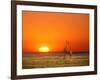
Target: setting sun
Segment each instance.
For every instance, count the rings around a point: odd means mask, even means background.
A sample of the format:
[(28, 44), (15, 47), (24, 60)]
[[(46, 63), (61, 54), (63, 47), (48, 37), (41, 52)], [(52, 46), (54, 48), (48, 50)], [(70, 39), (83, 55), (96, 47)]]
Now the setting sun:
[(39, 48), (39, 52), (49, 52), (49, 48), (47, 46), (43, 46)]

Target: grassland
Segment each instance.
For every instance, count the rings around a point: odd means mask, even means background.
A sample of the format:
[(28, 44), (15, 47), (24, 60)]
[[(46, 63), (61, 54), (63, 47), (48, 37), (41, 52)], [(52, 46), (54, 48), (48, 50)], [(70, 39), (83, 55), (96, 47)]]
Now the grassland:
[(63, 55), (33, 55), (35, 54), (24, 55), (22, 59), (22, 68), (24, 69), (37, 68), (41, 68), (56, 67), (65, 67), (80, 66), (88, 66), (89, 64), (89, 58), (88, 54), (84, 53), (86, 54), (74, 54), (70, 57), (68, 54), (65, 56), (65, 59)]

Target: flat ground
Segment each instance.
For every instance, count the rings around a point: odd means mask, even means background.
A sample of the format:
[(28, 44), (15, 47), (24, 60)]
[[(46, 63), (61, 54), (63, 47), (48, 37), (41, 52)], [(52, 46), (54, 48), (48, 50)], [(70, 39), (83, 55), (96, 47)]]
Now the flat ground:
[(77, 54), (78, 53), (74, 54), (70, 57), (67, 53), (66, 57), (65, 55), (65, 59), (63, 55), (56, 55), (58, 54), (54, 55), (33, 55), (35, 54), (24, 55), (22, 61), (22, 65), (23, 69), (34, 68), (41, 68), (56, 67), (65, 67), (80, 66), (88, 66), (89, 64), (89, 57), (87, 53), (79, 53)]

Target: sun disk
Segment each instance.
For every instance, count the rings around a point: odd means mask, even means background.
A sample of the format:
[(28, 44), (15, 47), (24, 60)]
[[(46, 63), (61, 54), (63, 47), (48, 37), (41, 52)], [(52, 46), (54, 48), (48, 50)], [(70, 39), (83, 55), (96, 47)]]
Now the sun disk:
[(39, 48), (39, 52), (49, 52), (49, 48), (47, 46), (43, 46)]

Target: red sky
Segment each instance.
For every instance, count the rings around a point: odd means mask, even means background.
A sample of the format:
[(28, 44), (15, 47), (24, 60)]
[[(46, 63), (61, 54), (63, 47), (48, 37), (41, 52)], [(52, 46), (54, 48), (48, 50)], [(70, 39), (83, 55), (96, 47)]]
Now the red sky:
[(22, 16), (23, 14), (22, 18), (23, 24), (22, 22), (23, 28), (22, 27), (23, 31), (22, 33), (23, 39), (22, 37), (23, 45), (23, 52), (38, 52), (39, 48), (42, 46), (48, 46), (51, 52), (54, 51), (62, 51), (64, 48), (66, 39), (68, 42), (69, 40), (70, 45), (72, 49), (72, 51), (88, 51), (89, 47), (89, 14), (82, 14), (66, 13), (61, 13), (45, 12), (35, 12), (27, 11), (23, 11)]

